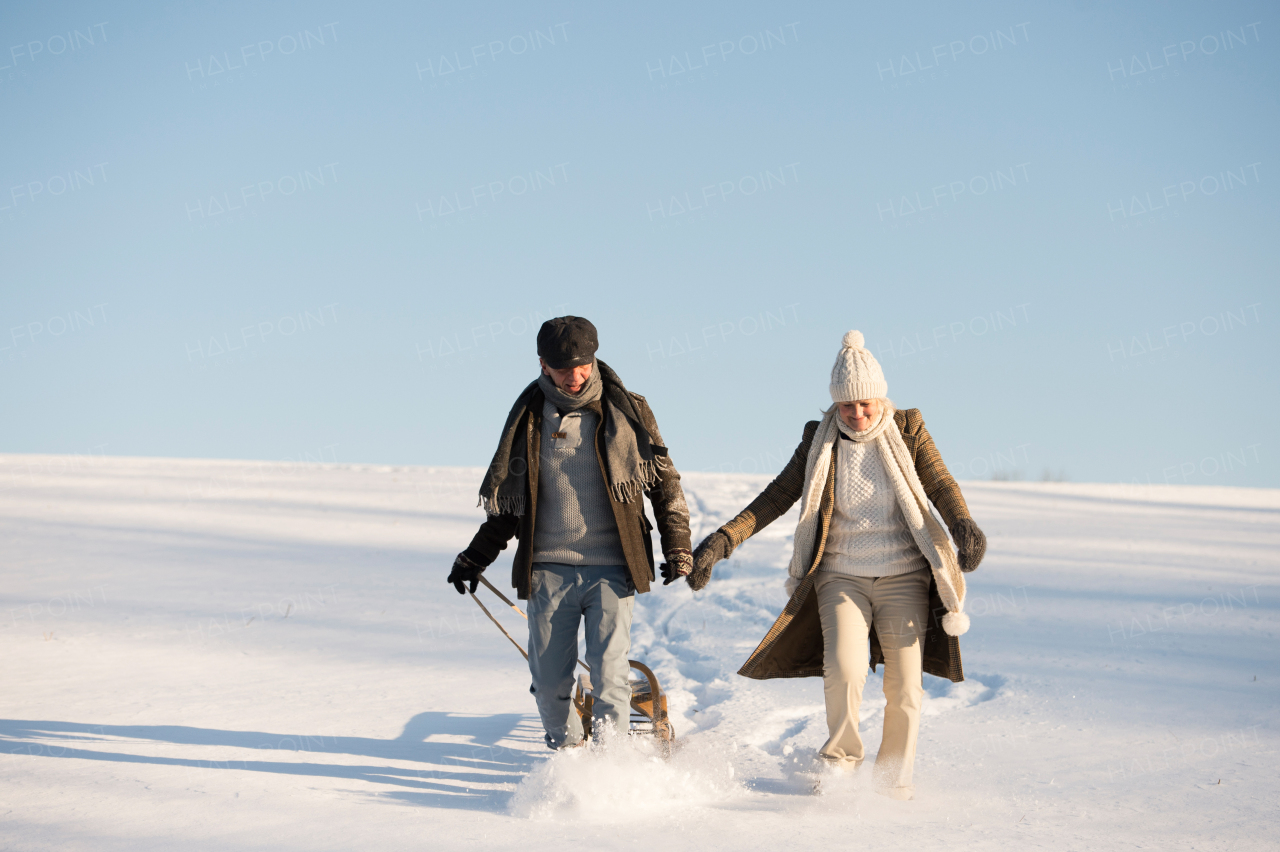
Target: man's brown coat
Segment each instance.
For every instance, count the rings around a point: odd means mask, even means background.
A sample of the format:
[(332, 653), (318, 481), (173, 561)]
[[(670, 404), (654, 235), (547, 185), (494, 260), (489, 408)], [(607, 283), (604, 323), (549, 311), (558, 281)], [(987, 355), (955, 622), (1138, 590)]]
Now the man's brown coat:
[[(466, 552), (472, 560), (485, 567), (493, 563), (514, 535), (519, 541), (512, 566), (512, 584), (521, 600), (528, 598), (532, 577), (533, 533), (536, 521), (543, 406), (545, 397), (541, 390), (536, 390), (516, 427), (517, 435), (524, 433), (529, 464), (525, 505), (528, 509), (521, 515), (507, 513), (489, 516), (477, 532)], [(691, 548), (688, 511), (679, 477), (665, 447), (654, 443), (655, 454), (665, 458), (656, 483), (645, 492), (653, 505), (663, 553)], [(611, 489), (606, 489), (617, 525), (623, 551), (633, 584), (638, 592), (647, 592), (654, 577), (654, 562), (650, 532), (653, 528), (640, 497), (625, 503), (615, 500)], [(660, 434), (653, 414), (646, 400), (638, 394), (629, 393), (644, 428), (655, 440), (660, 440)], [(602, 476), (608, 481), (604, 460), (605, 430), (601, 404), (596, 402), (586, 408), (598, 414), (595, 445)]]

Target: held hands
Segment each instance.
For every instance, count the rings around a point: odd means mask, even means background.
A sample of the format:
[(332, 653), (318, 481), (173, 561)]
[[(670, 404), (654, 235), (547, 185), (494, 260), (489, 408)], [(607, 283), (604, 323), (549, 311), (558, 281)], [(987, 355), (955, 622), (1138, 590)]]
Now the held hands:
[(460, 595), (466, 593), (465, 584), (470, 583), (470, 592), (474, 594), (478, 586), (480, 577), (484, 568), (467, 557), (465, 553), (460, 553), (456, 558), (451, 571), (447, 578), (447, 582), (453, 584)]
[(676, 548), (666, 554), (667, 561), (662, 564), (659, 569), (663, 579), (663, 585), (668, 585), (677, 579), (688, 575), (693, 567), (693, 557), (689, 550), (681, 548)]
[(701, 542), (693, 554), (693, 570), (688, 574), (687, 582), (692, 590), (698, 591), (704, 588), (711, 578), (713, 566), (730, 555), (733, 547), (729, 538), (721, 529), (712, 533)]
[(986, 549), (986, 537), (971, 518), (964, 518), (959, 520), (951, 527), (950, 532), (956, 544), (959, 566), (962, 572), (969, 573), (976, 569), (982, 560)]

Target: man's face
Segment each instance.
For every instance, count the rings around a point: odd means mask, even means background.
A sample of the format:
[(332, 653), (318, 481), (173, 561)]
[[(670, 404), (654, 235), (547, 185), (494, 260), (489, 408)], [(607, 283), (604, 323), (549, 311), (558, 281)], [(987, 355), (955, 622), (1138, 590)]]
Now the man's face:
[(540, 362), (543, 374), (549, 376), (560, 390), (571, 395), (575, 395), (581, 392), (585, 386), (592, 373), (593, 363), (564, 369), (556, 369), (551, 367), (540, 358)]

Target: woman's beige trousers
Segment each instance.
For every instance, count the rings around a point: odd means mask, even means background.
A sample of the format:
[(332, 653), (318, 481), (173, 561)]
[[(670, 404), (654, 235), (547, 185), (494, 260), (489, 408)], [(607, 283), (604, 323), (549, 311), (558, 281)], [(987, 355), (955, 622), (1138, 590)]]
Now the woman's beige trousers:
[(869, 628), (874, 624), (885, 659), (883, 684), (887, 703), (884, 713), (883, 738), (874, 769), (874, 780), (880, 791), (895, 798), (908, 799), (914, 795), (912, 777), (923, 692), (922, 675), (922, 648), (928, 613), (929, 569), (923, 569), (902, 575), (876, 578), (847, 576), (819, 570), (815, 581), (824, 642), (824, 688), (829, 738), (820, 751), (821, 758), (854, 769), (864, 760), (864, 746), (858, 730), (860, 703), (869, 668)]

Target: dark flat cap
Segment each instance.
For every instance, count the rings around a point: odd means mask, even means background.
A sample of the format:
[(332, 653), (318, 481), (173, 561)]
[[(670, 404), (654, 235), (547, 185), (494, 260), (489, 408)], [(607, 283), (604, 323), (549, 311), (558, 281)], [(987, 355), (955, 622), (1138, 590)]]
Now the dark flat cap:
[(565, 369), (591, 363), (598, 348), (597, 328), (587, 319), (573, 316), (565, 316), (551, 319), (543, 323), (537, 335), (537, 354), (553, 369)]

